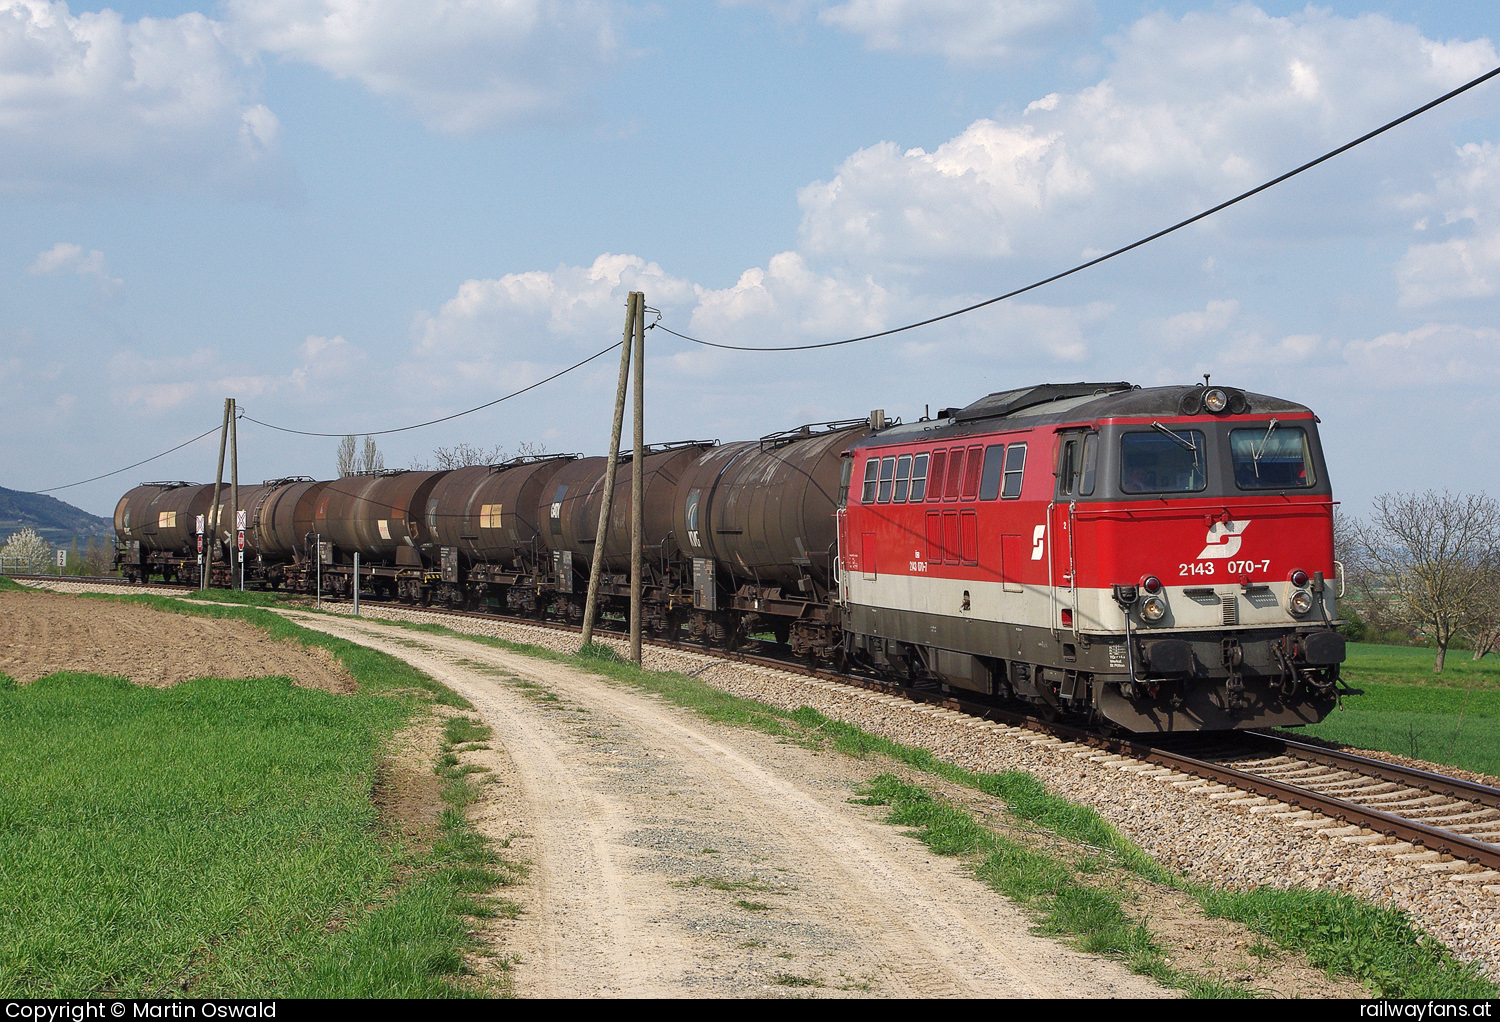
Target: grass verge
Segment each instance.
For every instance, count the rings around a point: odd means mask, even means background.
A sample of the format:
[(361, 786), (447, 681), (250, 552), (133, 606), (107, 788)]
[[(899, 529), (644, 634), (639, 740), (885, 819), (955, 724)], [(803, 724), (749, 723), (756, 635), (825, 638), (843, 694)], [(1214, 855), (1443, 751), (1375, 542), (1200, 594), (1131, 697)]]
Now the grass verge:
[(878, 755), (957, 784), (977, 789), (1002, 801), (1012, 816), (1084, 848), (1078, 860), (1069, 863), (1044, 850), (991, 834), (971, 819), (966, 826), (954, 818), (937, 829), (916, 820), (924, 813), (947, 816), (911, 795), (907, 825), (921, 827), (948, 854), (984, 853), (980, 876), (1003, 892), (1038, 909), (1042, 929), (1076, 940), (1087, 950), (1117, 955), (1142, 972), (1198, 996), (1243, 996), (1245, 991), (1173, 969), (1163, 962), (1149, 930), (1127, 916), (1120, 894), (1083, 882), (1088, 857), (1103, 850), (1112, 864), (1145, 880), (1183, 890), (1196, 898), (1205, 913), (1240, 922), (1284, 951), (1301, 955), (1333, 975), (1363, 981), (1377, 997), (1496, 997), (1500, 988), (1420, 931), (1405, 913), (1372, 905), (1347, 895), (1325, 891), (1259, 888), (1241, 893), (1194, 883), (1166, 869), (1091, 809), (1052, 793), (1035, 775), (1017, 771), (985, 775), (939, 759), (929, 751), (888, 740), (804, 707), (791, 711), (725, 693), (683, 673), (647, 671), (625, 661), (606, 643), (573, 655), (491, 637), (470, 635), (439, 625), (391, 622), (400, 627), (452, 636), (559, 662), (569, 662), (688, 707), (714, 722), (737, 725), (858, 756)]
[(0, 990), (26, 997), (149, 996), (433, 997), (476, 992), (475, 982), (462, 974), (470, 917), (514, 910), (483, 893), (518, 876), (468, 824), (463, 809), (475, 791), (454, 753), (477, 737), (473, 720), (450, 725), (438, 768), (447, 804), (432, 848), (402, 848), (385, 836), (370, 796), (377, 764), (391, 737), (433, 702), (466, 705), (457, 696), (395, 658), (303, 629), (258, 608), (193, 607), (147, 595), (119, 598), (167, 610), (246, 620), (278, 637), (332, 649), (361, 685), (358, 694), (338, 695), (293, 687), (286, 679), (197, 679), (169, 689), (141, 689), (120, 678), (55, 673), (26, 687), (0, 681)]

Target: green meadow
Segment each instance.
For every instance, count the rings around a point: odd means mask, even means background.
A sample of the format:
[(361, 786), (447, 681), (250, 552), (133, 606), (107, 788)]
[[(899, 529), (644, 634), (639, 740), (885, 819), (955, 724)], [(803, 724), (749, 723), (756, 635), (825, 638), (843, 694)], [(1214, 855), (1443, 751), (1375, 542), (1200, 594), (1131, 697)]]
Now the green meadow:
[(284, 677), (249, 680), (196, 679), (169, 689), (141, 688), (121, 679), (61, 672), (22, 687), (0, 675), (0, 993), (24, 997), (436, 996), (496, 992), (463, 975), (471, 918), (494, 912), (486, 892), (516, 875), (469, 826), (460, 809), (473, 795), (465, 775), (434, 765), (447, 784), (444, 813), (429, 847), (403, 847), (384, 823), (370, 794), (391, 736), (440, 699), (434, 682), (397, 660), (301, 629), (260, 610), (211, 608), (215, 616), (245, 617), (294, 640), (331, 647), (360, 682), (360, 692), (345, 696), (293, 687)]
[(1350, 642), (1343, 676), (1351, 687), (1363, 690), (1363, 694), (1344, 697), (1340, 706), (1323, 723), (1300, 729), (1297, 733), (1359, 747), (1408, 756), (1460, 768), (1500, 776), (1500, 655), (1474, 660), (1465, 652), (1450, 653), (1442, 674), (1432, 673), (1433, 650)]

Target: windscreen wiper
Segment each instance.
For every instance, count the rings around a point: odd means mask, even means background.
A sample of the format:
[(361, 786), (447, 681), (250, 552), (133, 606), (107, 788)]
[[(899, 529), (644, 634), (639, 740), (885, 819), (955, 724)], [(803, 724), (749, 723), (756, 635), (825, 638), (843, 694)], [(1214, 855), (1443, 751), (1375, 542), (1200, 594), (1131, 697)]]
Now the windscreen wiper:
[(1259, 479), (1258, 465), (1260, 460), (1265, 454), (1272, 434), (1279, 424), (1277, 419), (1272, 418), (1258, 449), (1254, 443), (1251, 444), (1251, 450), (1253, 467), (1256, 478)]
[(1196, 457), (1197, 452), (1197, 448), (1195, 444), (1192, 440), (1173, 431), (1158, 421), (1153, 421), (1151, 425), (1155, 429), (1165, 434), (1186, 450), (1192, 451)]

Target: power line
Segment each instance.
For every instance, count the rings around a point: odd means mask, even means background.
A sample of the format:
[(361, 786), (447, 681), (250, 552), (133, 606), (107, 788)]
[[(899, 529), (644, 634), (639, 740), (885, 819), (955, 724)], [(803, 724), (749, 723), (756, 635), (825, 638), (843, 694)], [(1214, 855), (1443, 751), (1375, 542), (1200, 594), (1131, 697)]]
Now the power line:
[(168, 450), (123, 468), (119, 469), (76, 482), (50, 488), (24, 492), (43, 494), (63, 490), (120, 474), (165, 456), (221, 430), (222, 426), (217, 425), (203, 433)]
[(1454, 90), (1411, 111), (1366, 134), (1273, 179), (1180, 222), (1120, 248), (1018, 289), (953, 311), (892, 329), (841, 340), (808, 344), (760, 347), (725, 344), (692, 337), (668, 328), (659, 321), (647, 329), (659, 328), (676, 337), (701, 345), (728, 350), (777, 352), (818, 349), (855, 343), (885, 337), (963, 315), (1039, 288), (1124, 254), (1208, 217), (1302, 173), (1450, 100), (1500, 74), (1499, 66)]
[[(544, 379), (487, 403), (447, 416), (407, 426), (381, 430), (359, 431), (362, 435), (371, 436), (386, 435), (420, 428), (448, 421), (488, 408), (537, 388), (589, 363), (620, 346), (622, 342), (615, 343), (583, 360)], [(278, 431), (305, 436), (324, 437), (342, 437), (350, 434), (346, 432), (336, 433), (305, 431), (271, 424), (243, 414), (240, 418)]]

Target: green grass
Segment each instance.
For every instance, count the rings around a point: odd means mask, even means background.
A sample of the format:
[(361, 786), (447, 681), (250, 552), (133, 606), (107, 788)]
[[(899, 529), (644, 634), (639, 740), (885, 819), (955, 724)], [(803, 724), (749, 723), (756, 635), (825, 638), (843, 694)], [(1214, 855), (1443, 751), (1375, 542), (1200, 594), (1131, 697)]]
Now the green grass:
[[(0, 682), (0, 988), (15, 997), (186, 996), (430, 997), (469, 993), (473, 982), (461, 979), (470, 916), (513, 914), (514, 907), (484, 893), (519, 876), (468, 823), (461, 809), (475, 796), (468, 769), (441, 759), (447, 805), (432, 849), (402, 849), (383, 836), (371, 795), (376, 765), (389, 738), (431, 701), (463, 702), (399, 660), (300, 628), (260, 609), (199, 607), (195, 613), (252, 621), (280, 636), (333, 649), (360, 684), (360, 693), (346, 696), (295, 688), (285, 679), (233, 680), (197, 679), (170, 689), (141, 689), (121, 679), (60, 673), (23, 687)], [(487, 734), (474, 720), (448, 724), (446, 753)], [(183, 604), (138, 595), (124, 599), (176, 611)]]
[(1404, 913), (1392, 908), (1375, 907), (1346, 894), (1298, 889), (1276, 890), (1262, 888), (1248, 891), (1200, 890), (1198, 896), (1207, 913), (1239, 921), (1280, 945), (1301, 951), (1313, 964), (1334, 974), (1359, 978), (1368, 984), (1373, 996), (1402, 998), (1491, 999), (1500, 994), (1500, 988), (1470, 965), (1459, 963), (1439, 942), (1416, 931)]
[(1066, 937), (1081, 950), (1123, 960), (1132, 971), (1186, 991), (1193, 996), (1250, 996), (1247, 991), (1172, 968), (1147, 926), (1129, 917), (1119, 892), (1081, 882), (1076, 868), (1054, 854), (994, 834), (966, 812), (936, 799), (923, 789), (887, 773), (874, 779), (861, 791), (866, 804), (891, 806), (887, 823), (915, 828), (914, 835), (939, 855), (972, 857), (975, 874), (997, 891), (1030, 908), (1037, 918), (1039, 932)]
[(1449, 687), (1364, 683), (1364, 694), (1344, 697), (1341, 706), (1321, 723), (1298, 729), (1294, 734), (1311, 736), (1360, 748), (1384, 751), (1493, 775), (1500, 775), (1500, 691), (1467, 691)]
[(1468, 650), (1449, 650), (1443, 671), (1437, 674), (1433, 672), (1435, 649), (1350, 642), (1347, 646), (1347, 659), (1342, 671), (1343, 678), (1356, 689), (1368, 683), (1470, 688), (1500, 692), (1500, 655), (1492, 654), (1476, 661)]

